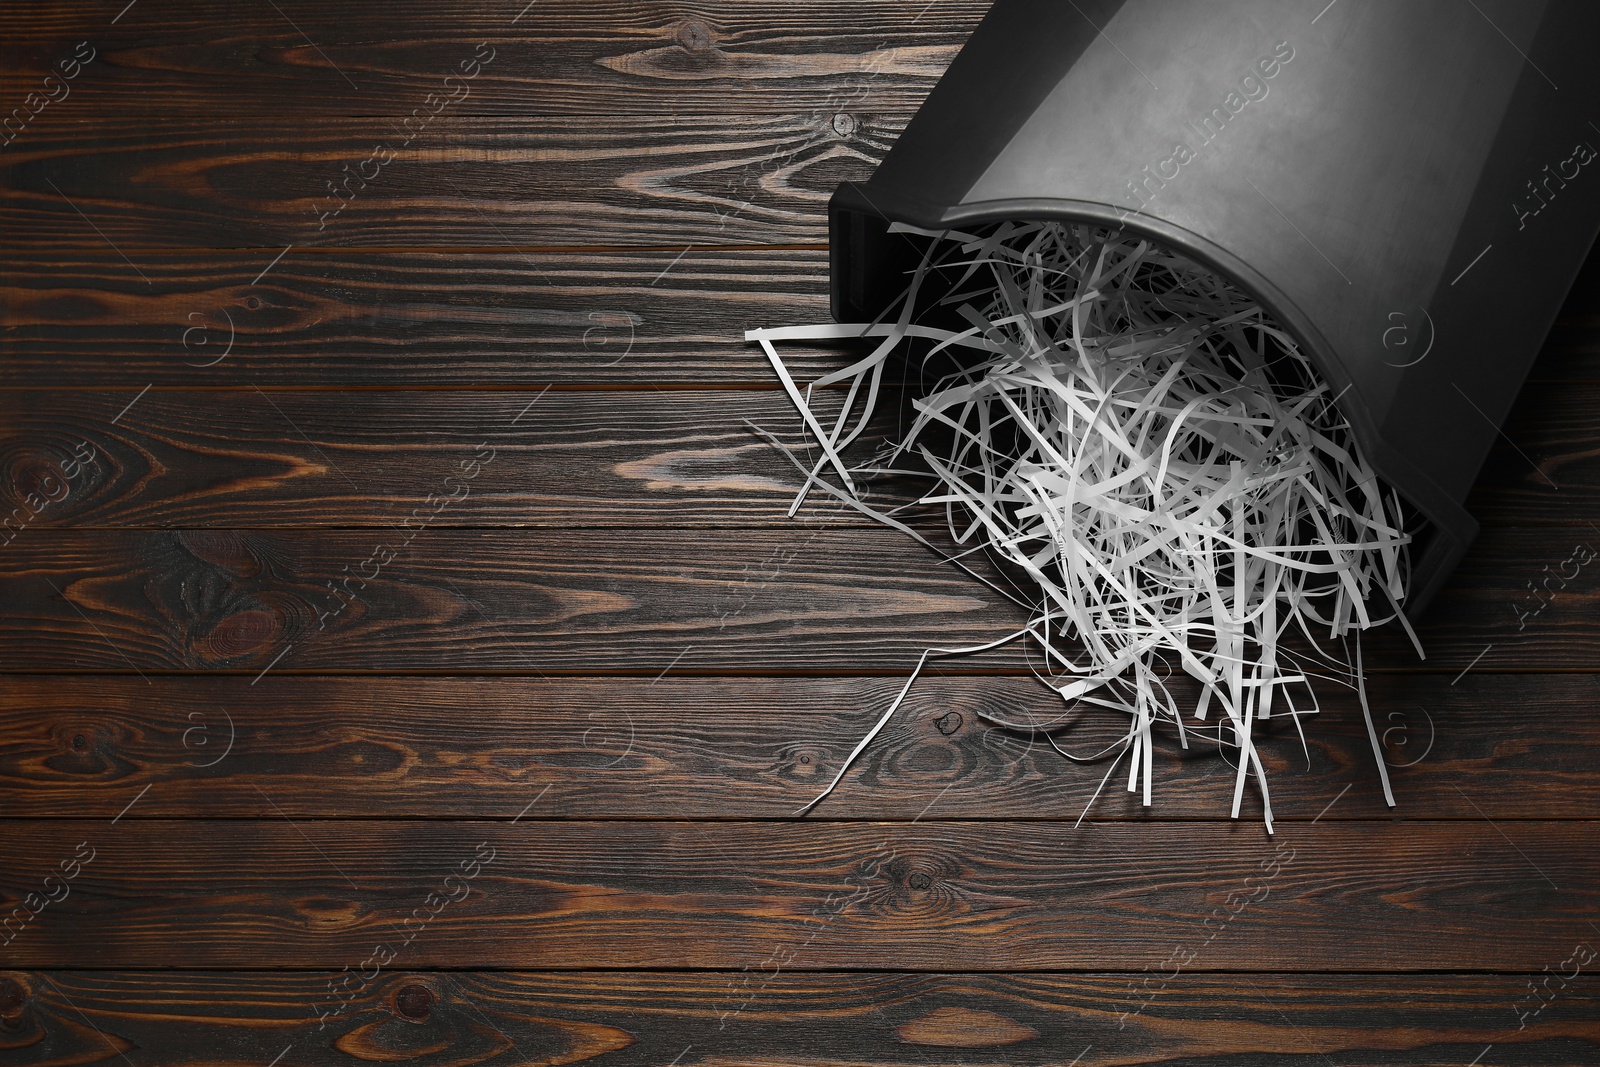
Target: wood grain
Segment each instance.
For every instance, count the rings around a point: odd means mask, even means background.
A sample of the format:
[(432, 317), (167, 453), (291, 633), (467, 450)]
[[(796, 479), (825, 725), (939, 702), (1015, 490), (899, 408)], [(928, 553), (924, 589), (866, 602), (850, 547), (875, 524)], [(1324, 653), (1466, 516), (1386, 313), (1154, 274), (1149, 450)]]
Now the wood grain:
[[(1528, 670), (1542, 663), (1556, 669), (1592, 671), (1600, 664), (1600, 641), (1590, 641), (1600, 597), (1600, 568), (1594, 567), (1594, 553), (1600, 550), (1600, 539), (1588, 522), (1576, 527), (1491, 527), (1484, 530), (1417, 627), (1430, 667), (1453, 673), (1473, 669)], [(1409, 643), (1400, 632), (1386, 628), (1373, 633), (1371, 643), (1381, 656), (1405, 658)]]
[[(402, 528), (409, 514), (396, 509), (393, 528), (362, 531), (198, 531), (142, 533), (25, 530), (10, 544), (0, 592), (9, 609), (0, 623), (0, 669), (25, 672), (58, 662), (63, 670), (274, 669), (613, 671), (660, 673), (683, 657), (685, 670), (909, 668), (929, 643), (987, 641), (1020, 619), (996, 594), (938, 561), (928, 550), (891, 531), (794, 527), (783, 531), (504, 531), (427, 528), (427, 511)], [(441, 502), (453, 492), (453, 464), (437, 472)]]
[[(679, 672), (904, 673), (927, 647), (955, 648), (991, 642), (1025, 622), (1024, 611), (896, 531), (797, 525), (788, 530), (512, 530), (428, 528), (428, 512), (410, 518), (397, 507), (392, 527), (362, 531), (21, 531), (6, 546), (0, 593), (9, 610), (0, 620), (0, 670), (17, 672), (213, 670), (358, 671), (660, 672), (683, 661)], [(1600, 658), (1600, 638), (1592, 624), (1600, 587), (1589, 551), (1594, 536), (1565, 527), (1491, 528), (1480, 539), (1417, 628), (1429, 658), (1420, 664), (1402, 632), (1386, 628), (1369, 637), (1367, 665), (1372, 669), (1456, 673), (1464, 670), (1589, 671)], [(946, 668), (1027, 670), (1026, 652), (1003, 649)], [(465, 483), (446, 482), (440, 472), (438, 516)], [(1569, 582), (1545, 586), (1551, 573), (1574, 575)], [(1531, 581), (1549, 589), (1542, 600), (1529, 591)]]
[[(481, 526), (793, 526), (785, 512), (803, 480), (797, 469), (754, 429), (775, 434), (802, 458), (809, 453), (800, 421), (786, 395), (776, 390), (590, 390), (298, 392), (251, 390), (151, 390), (138, 396), (122, 391), (0, 391), (0, 514), (19, 508), (41, 527), (294, 527), (383, 525), (440, 489), (430, 470), (454, 473), (483, 447), (480, 474), (449, 515), (449, 524)], [(1579, 525), (1600, 519), (1600, 384), (1536, 383), (1528, 387), (1467, 504), (1484, 521)], [(923, 387), (901, 387), (886, 393), (877, 423), (848, 456), (858, 463), (899, 434), (895, 411)], [(876, 475), (861, 483), (880, 510), (907, 503), (931, 483)], [(830, 504), (806, 509), (806, 517), (866, 526), (870, 519)], [(75, 452), (92, 449), (95, 459), (79, 478), (64, 477)], [(30, 508), (29, 494), (50, 504)]]
[[(81, 40), (97, 49), (70, 90), (0, 142), (0, 856), (0, 967), (62, 969), (0, 971), (0, 1063), (510, 1063), (1040, 1065), (1592, 1064), (1600, 1055), (1594, 983), (1554, 975), (1600, 939), (1596, 916), (1600, 548), (1600, 256), (1590, 256), (1469, 502), (1487, 530), (1421, 626), (1425, 663), (1393, 632), (1366, 643), (1371, 699), (1401, 807), (1383, 806), (1357, 699), (1326, 686), (1304, 750), (1284, 718), (1263, 732), (1279, 832), (1268, 839), (1251, 789), (1240, 822), (1226, 820), (1232, 770), (1204, 748), (1163, 751), (1154, 810), (1113, 782), (1079, 826), (1105, 765), (1071, 766), (1046, 746), (980, 726), (980, 709), (1028, 716), (1049, 707), (1020, 652), (940, 663), (912, 691), (902, 712), (813, 816), (790, 818), (838, 766), (926, 646), (990, 641), (1023, 614), (906, 539), (828, 504), (782, 518), (795, 477), (748, 433), (747, 418), (793, 440), (797, 429), (746, 327), (828, 320), (825, 201), (838, 181), (869, 175), (982, 14), (988, 0), (852, 5), (839, 0), (468, 4), (454, 0), (68, 5), (0, 4), (0, 115), (11, 115)], [(802, 379), (840, 365), (855, 349), (836, 343), (788, 352)], [(494, 57), (448, 105), (444, 76), (489, 47)], [(1115, 723), (1090, 715), (1069, 734), (1074, 751), (1111, 741)], [(46, 895), (81, 843), (94, 854), (59, 901)], [(875, 502), (900, 503), (907, 486), (878, 482)]]
[(733, 109), (720, 113), (589, 117), (492, 118), (441, 114), (412, 136), (385, 118), (216, 119), (153, 118), (137, 124), (107, 119), (103, 125), (32, 131), (0, 154), (0, 195), (5, 196), (9, 246), (133, 250), (145, 248), (450, 247), (531, 249), (550, 245), (667, 247), (826, 242), (825, 204), (839, 180), (865, 180), (909, 116), (906, 111), (855, 113), (847, 125), (830, 113), (760, 116)]
[[(576, 384), (773, 384), (772, 370), (758, 347), (742, 340), (746, 328), (830, 321), (826, 248), (715, 248), (515, 252), (501, 243), (496, 250), (315, 252), (277, 247), (248, 252), (129, 252), (136, 269), (110, 248), (13, 253), (0, 266), (0, 387), (41, 388), (88, 385), (107, 388), (179, 387), (387, 387)], [(1600, 300), (1600, 255), (1587, 266), (1531, 373), (1535, 381), (1600, 382), (1600, 319), (1589, 310)], [(844, 365), (849, 346), (791, 344), (783, 352), (797, 376), (804, 380)], [(1536, 449), (1542, 408), (1523, 403), (1533, 417), (1513, 422), (1513, 440)], [(1533, 472), (1524, 467), (1506, 473), (1515, 480)]]
[[(1270, 979), (1199, 973), (1175, 977), (1136, 1014), (1120, 1015), (1141, 1003), (1140, 984), (1167, 976), (1026, 974), (655, 973), (559, 974), (532, 972), (415, 973), (402, 968), (353, 986), (346, 999), (330, 1000), (325, 974), (262, 972), (60, 972), (0, 974), (17, 997), (8, 1045), (27, 1064), (52, 1053), (62, 1065), (119, 1062), (113, 1047), (169, 1063), (227, 1054), (229, 1062), (265, 1064), (288, 1047), (283, 1064), (329, 1066), (407, 1059), (422, 1064), (503, 1065), (532, 1062), (715, 1065), (788, 1062), (914, 1065), (985, 1062), (1060, 1067), (1076, 1053), (1081, 1067), (1352, 1064), (1463, 1064), (1493, 1045), (1484, 1062), (1583, 1067), (1600, 1055), (1600, 1006), (1591, 983), (1574, 981), (1519, 1030), (1530, 999), (1525, 975), (1282, 975)], [(183, 1025), (172, 1025), (173, 1006), (182, 1005)]]
[[(294, 248), (274, 264), (281, 247), (250, 254), (207, 252), (131, 253), (137, 272), (111, 250), (17, 255), (0, 264), (0, 385), (14, 387), (213, 387), (458, 386), (626, 383), (658, 387), (684, 383), (774, 385), (772, 369), (758, 346), (742, 340), (746, 328), (829, 321), (826, 249), (671, 249), (655, 251), (512, 251), (308, 253)], [(840, 345), (793, 345), (785, 353), (799, 376), (812, 378), (843, 364)]]
[(1566, 383), (1535, 381), (1524, 386), (1466, 504), (1481, 522), (1500, 523), (1547, 521), (1588, 525), (1600, 517), (1600, 390)]
[[(782, 391), (575, 391), (298, 393), (254, 390), (151, 392), (125, 413), (131, 393), (0, 393), (0, 510), (35, 514), (38, 526), (274, 527), (383, 526), (429, 503), (429, 493), (466, 491), (439, 520), (453, 526), (774, 526), (793, 531), (797, 523), (785, 514), (805, 478), (755, 427), (777, 436), (803, 460), (809, 455), (799, 416)], [(877, 508), (906, 504), (931, 483), (878, 475), (859, 482)], [(871, 520), (819, 493), (802, 519), (866, 526)], [(895, 428), (887, 412), (874, 435), (847, 454), (862, 463)], [(30, 509), (29, 496), (49, 503)]]
[[(103, 820), (117, 817), (132, 796), (150, 787), (126, 818), (515, 818), (535, 795), (544, 818), (785, 818), (816, 795), (902, 684), (895, 678), (552, 679), (496, 677), (374, 679), (280, 676), (262, 678), (14, 677), (0, 677), (0, 809), (13, 817)], [(1454, 685), (1441, 675), (1377, 675), (1369, 695), (1399, 806), (1385, 806), (1355, 695), (1324, 688), (1322, 714), (1303, 722), (1305, 750), (1287, 719), (1261, 725), (1258, 734), (1276, 819), (1590, 819), (1600, 775), (1600, 724), (1589, 711), (1600, 702), (1600, 680), (1593, 675), (1484, 675), (1475, 671)], [(1051, 694), (1031, 678), (930, 676), (913, 687), (902, 710), (811, 817), (821, 819), (1075, 819), (1087, 809), (1094, 818), (1225, 820), (1231, 804), (1234, 770), (1194, 733), (1187, 753), (1170, 737), (1160, 744), (1153, 808), (1114, 782), (1095, 799), (1108, 764), (1070, 765), (1044, 739), (984, 726), (980, 711), (1022, 721), (1052, 718)], [(1068, 751), (1088, 754), (1112, 744), (1125, 718), (1086, 710), (1057, 739)], [(1246, 819), (1260, 819), (1254, 783), (1245, 802)]]
[(836, 0), (810, 0), (777, 6), (746, 0), (713, 0), (679, 8), (630, 0), (601, 0), (588, 4), (466, 3), (407, 0), (385, 5), (381, 19), (360, 3), (283, 0), (255, 9), (218, 2), (176, 2), (155, 11), (134, 9), (112, 26), (115, 6), (106, 11), (10, 0), (0, 12), (0, 95), (9, 110), (85, 38), (99, 53), (75, 78), (70, 96), (40, 113), (40, 123), (83, 113), (148, 119), (151, 110), (140, 102), (158, 96), (167, 107), (196, 115), (405, 115), (486, 41), (496, 52), (458, 107), (471, 114), (601, 114), (630, 109), (666, 113), (731, 109), (768, 113), (823, 106), (830, 100), (916, 105), (990, 5), (984, 0), (859, 5)]
[(66, 898), (47, 906), (3, 948), (10, 967), (359, 967), (378, 944), (388, 944), (400, 965), (422, 968), (754, 968), (780, 952), (785, 969), (946, 970), (954, 958), (971, 970), (1134, 970), (1166, 960), (1176, 944), (1192, 947), (1191, 968), (1224, 971), (1534, 971), (1565, 959), (1600, 902), (1600, 827), (1591, 822), (1284, 824), (1270, 841), (1260, 824), (952, 823), (667, 822), (543, 820), (536, 805), (521, 822), (130, 820), (85, 826), (12, 820), (10, 862), (0, 874), (0, 894), (17, 906), (86, 841)]

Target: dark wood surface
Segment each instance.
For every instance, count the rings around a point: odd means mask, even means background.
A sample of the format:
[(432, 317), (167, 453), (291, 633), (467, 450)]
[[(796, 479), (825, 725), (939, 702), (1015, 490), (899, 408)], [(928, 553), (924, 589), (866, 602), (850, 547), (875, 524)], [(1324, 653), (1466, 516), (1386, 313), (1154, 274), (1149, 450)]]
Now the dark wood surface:
[[(156, 117), (133, 124), (119, 117), (26, 131), (8, 148), (8, 236), (20, 247), (102, 248), (107, 240), (123, 248), (358, 247), (366, 248), (711, 245), (826, 241), (826, 217), (819, 209), (838, 180), (863, 179), (909, 115), (849, 112), (853, 133), (834, 129), (835, 112), (760, 117), (732, 107), (708, 114), (608, 116), (603, 124), (588, 116), (482, 117), (441, 114), (410, 140), (393, 118), (333, 118), (180, 120)], [(386, 165), (366, 164), (382, 146), (394, 154)]]
[[(1506, 1006), (1529, 1002), (1525, 979), (1499, 975), (1284, 975), (1271, 978), (1194, 973), (1145, 992), (1122, 975), (801, 973), (770, 965), (732, 974), (692, 973), (387, 972), (329, 994), (325, 977), (277, 971), (181, 972), (53, 971), (21, 976), (15, 995), (28, 997), (9, 1034), (12, 1050), (49, 1039), (52, 1063), (99, 1063), (154, 1047), (220, 1062), (328, 1065), (403, 1060), (431, 1064), (607, 1062), (634, 1065), (698, 1062), (1063, 1065), (1081, 1053), (1080, 1063), (1174, 1067), (1324, 1067), (1328, 1064), (1465, 1064), (1491, 1046), (1497, 1063), (1578, 1063), (1595, 1040), (1597, 1004), (1592, 987), (1579, 986), (1529, 1019)], [(178, 1005), (185, 1015), (176, 1035), (171, 1012)]]
[[(1485, 532), (1419, 628), (1427, 660), (1390, 632), (1366, 642), (1370, 699), (1399, 806), (1385, 806), (1355, 693), (1325, 686), (1320, 715), (1262, 731), (1278, 832), (1268, 838), (1254, 790), (1230, 821), (1233, 768), (1197, 733), (1189, 750), (1163, 742), (1153, 806), (1034, 740), (985, 727), (979, 715), (1054, 712), (1020, 652), (937, 662), (829, 800), (797, 820), (930, 645), (978, 644), (1019, 625), (1021, 610), (903, 537), (821, 498), (785, 518), (798, 475), (751, 427), (796, 444), (800, 426), (745, 328), (828, 320), (825, 200), (836, 181), (868, 175), (987, 7), (984, 0), (537, 4), (124, 1), (0, 4), (0, 114), (88, 42), (67, 97), (42, 107), (0, 151), (0, 530), (0, 915), (0, 1064), (881, 1064), (1222, 1065), (1600, 1063), (1600, 822), (1600, 570), (1552, 582), (1577, 547), (1600, 548), (1600, 256), (1590, 257), (1469, 501)], [(395, 154), (337, 215), (329, 188), (381, 147)], [(801, 378), (839, 366), (855, 350), (835, 343), (790, 350)], [(423, 101), (484, 48), (471, 91), (432, 113)], [(1084, 713), (1065, 744), (1088, 753), (1114, 737), (1115, 722)], [(874, 504), (910, 500), (911, 481), (877, 479)]]
[[(804, 478), (762, 438), (758, 428), (803, 451), (800, 418), (779, 388), (584, 388), (552, 384), (547, 388), (307, 391), (280, 387), (153, 388), (138, 400), (137, 416), (108, 424), (134, 395), (121, 390), (11, 390), (0, 392), (0, 416), (11, 474), (0, 503), (17, 508), (31, 490), (61, 496), (38, 514), (38, 527), (373, 527), (399, 521), (441, 487), (418, 479), (431, 468), (443, 479), (487, 444), (482, 475), (434, 522), (440, 525), (573, 527), (796, 527), (785, 513)], [(1508, 428), (1523, 450), (1544, 457), (1537, 468), (1509, 448), (1486, 467), (1468, 503), (1480, 518), (1518, 525), (1585, 525), (1576, 504), (1600, 511), (1600, 382), (1538, 381), (1528, 385), (1519, 414)], [(878, 477), (866, 482), (879, 509), (909, 503), (924, 483)], [(63, 492), (49, 485), (84, 441), (95, 450), (93, 469)], [(796, 519), (877, 528), (858, 512), (829, 503)], [(873, 427), (884, 437), (896, 428), (888, 411)], [(630, 326), (617, 328), (624, 355)]]
[[(388, 523), (365, 530), (23, 529), (6, 548), (9, 569), (0, 576), (0, 669), (13, 672), (230, 670), (254, 676), (263, 671), (461, 671), (661, 673), (679, 661), (691, 671), (905, 674), (926, 647), (974, 647), (1026, 625), (1027, 612), (911, 540), (879, 529), (835, 526), (523, 529), (423, 525), (430, 511), (401, 500)], [(1571, 569), (1568, 560), (1598, 539), (1587, 526), (1496, 527), (1485, 531), (1417, 631), (1429, 658), (1420, 662), (1403, 632), (1385, 630), (1367, 638), (1373, 669), (1455, 674), (1468, 668), (1552, 672), (1584, 670), (1600, 656), (1600, 630), (1592, 625), (1595, 589), (1555, 587), (1540, 601), (1528, 587)], [(942, 668), (1027, 671), (1033, 654), (1019, 642)], [(418, 475), (444, 497), (472, 483), (451, 481), (455, 455), (471, 456), (470, 447), (440, 450), (437, 473)]]
[[(451, 251), (290, 251), (256, 282), (283, 247), (236, 252), (128, 252), (138, 272), (111, 250), (20, 253), (0, 266), (0, 283), (10, 315), (7, 364), (0, 371), (7, 386), (50, 388), (79, 384), (107, 389), (180, 388), (474, 387), (527, 388), (550, 384), (579, 385), (774, 387), (769, 362), (741, 337), (747, 326), (829, 321), (824, 247), (517, 251), (489, 231), (489, 248)], [(837, 345), (794, 349), (796, 373), (817, 373), (836, 364)], [(1587, 374), (1585, 350), (1574, 344), (1573, 375)]]
[(424, 967), (740, 969), (777, 952), (807, 967), (944, 971), (954, 963), (978, 971), (1156, 968), (1186, 939), (1196, 942), (1195, 966), (1214, 971), (1404, 971), (1500, 968), (1533, 972), (1595, 934), (1584, 923), (1600, 902), (1600, 832), (1589, 822), (1406, 821), (1403, 838), (1382, 838), (1361, 822), (1279, 826), (1272, 843), (1250, 822), (1159, 824), (945, 819), (929, 789), (930, 820), (918, 822), (593, 821), (540, 817), (537, 789), (522, 821), (321, 821), (128, 818), (116, 827), (13, 821), (15, 874), (0, 883), (13, 897), (80, 840), (91, 859), (70, 884), (70, 927), (46, 910), (7, 947), (16, 965), (48, 967), (70, 955), (79, 966), (132, 968), (181, 946), (185, 964), (201, 967), (277, 966), (337, 970), (377, 943), (405, 939), (415, 965)]
[(842, 99), (916, 106), (989, 6), (984, 0), (859, 5), (848, 0), (813, 0), (774, 8), (760, 0), (710, 0), (679, 8), (629, 0), (528, 8), (525, 0), (477, 6), (421, 0), (386, 1), (380, 14), (358, 0), (280, 3), (251, 9), (190, 0), (112, 20), (121, 5), (84, 13), (39, 0), (19, 0), (0, 11), (0, 83), (8, 99), (35, 89), (38, 78), (87, 39), (99, 52), (78, 78), (95, 114), (149, 118), (148, 97), (163, 97), (184, 115), (240, 117), (407, 115), (483, 41), (496, 50), (477, 90), (454, 105), (469, 114), (575, 115), (715, 113), (734, 103), (747, 115), (811, 111)]
[[(448, 250), (291, 250), (273, 264), (285, 245), (236, 251), (146, 252), (123, 246), (127, 259), (106, 247), (16, 253), (0, 264), (0, 294), (8, 311), (3, 386), (39, 389), (281, 389), (452, 387), (542, 388), (546, 384), (670, 388), (704, 385), (776, 388), (768, 361), (741, 337), (745, 328), (829, 321), (825, 245), (772, 248), (687, 247), (584, 251), (532, 248), (519, 252), (489, 229), (486, 248)], [(1580, 278), (1532, 373), (1536, 381), (1586, 383), (1600, 380), (1600, 270), (1599, 259)], [(794, 345), (784, 355), (799, 376), (838, 367), (839, 346)], [(1509, 448), (1496, 458), (1521, 464), (1502, 475), (1549, 487)], [(1522, 433), (1538, 433), (1547, 408), (1523, 405)], [(1580, 419), (1585, 407), (1557, 412)]]
[[(233, 676), (14, 675), (0, 679), (0, 729), (8, 739), (5, 798), (15, 817), (110, 820), (139, 794), (138, 817), (513, 819), (536, 794), (541, 818), (786, 819), (837, 768), (872, 714), (898, 691), (902, 677), (693, 677), (689, 659), (667, 677), (541, 678), (536, 676), (375, 678), (272, 672), (252, 686)], [(1040, 715), (1037, 684), (1031, 677), (933, 675), (910, 691), (905, 708), (813, 818), (890, 820), (1075, 818), (1226, 819), (1233, 771), (1197, 740), (1192, 753), (1165, 745), (1155, 806), (1142, 812), (1135, 796), (1112, 786), (1091, 806), (1101, 775), (1066, 773), (1047, 743), (984, 728), (977, 714)], [(1397, 673), (1375, 676), (1371, 690), (1403, 818), (1480, 820), (1591, 819), (1600, 768), (1592, 757), (1600, 724), (1588, 711), (1600, 697), (1600, 683), (1592, 674), (1514, 675), (1473, 671), (1452, 687), (1433, 674)], [(1286, 720), (1262, 732), (1276, 817), (1327, 822), (1388, 817), (1357, 700), (1348, 691), (1327, 694), (1322, 717), (1306, 724), (1304, 747)], [(1085, 717), (1070, 747), (1089, 753), (1114, 739), (1114, 724)], [(1505, 722), (1514, 715), (1541, 727), (1508, 739)]]

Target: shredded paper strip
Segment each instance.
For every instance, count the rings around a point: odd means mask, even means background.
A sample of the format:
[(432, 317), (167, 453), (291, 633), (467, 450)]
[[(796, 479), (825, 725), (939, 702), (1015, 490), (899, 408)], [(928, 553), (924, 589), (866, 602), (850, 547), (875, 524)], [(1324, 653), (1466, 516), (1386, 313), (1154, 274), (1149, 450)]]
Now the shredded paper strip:
[[(946, 557), (1028, 609), (1027, 626), (977, 649), (929, 649), (922, 658), (976, 652), (1021, 639), (1042, 650), (1043, 678), (1066, 707), (1031, 721), (986, 720), (1045, 738), (1065, 757), (1082, 760), (1129, 757), (1128, 788), (1151, 804), (1155, 732), (1224, 747), (1237, 755), (1231, 814), (1237, 818), (1248, 778), (1257, 783), (1269, 832), (1273, 817), (1264, 768), (1253, 739), (1256, 721), (1316, 712), (1313, 677), (1357, 688), (1387, 802), (1394, 802), (1366, 698), (1359, 631), (1403, 616), (1410, 539), (1397, 496), (1374, 475), (1325, 384), (1292, 339), (1247, 295), (1208, 269), (1141, 239), (1089, 225), (1014, 221), (971, 233), (892, 229), (931, 240), (904, 293), (877, 322), (753, 330), (821, 455), (808, 462), (785, 450), (806, 477), (790, 515), (817, 489), (931, 546), (931, 542), (898, 517), (865, 504), (859, 490), (864, 476), (893, 472), (931, 479), (918, 504), (941, 508), (958, 551)], [(961, 367), (914, 401), (916, 417), (892, 450), (853, 468), (842, 454), (867, 431), (891, 358), (912, 358), (914, 367), (953, 354)], [(848, 338), (880, 339), (867, 357), (803, 387), (787, 371), (776, 342)], [(1107, 750), (1078, 756), (1062, 745), (1084, 705), (1127, 717), (1127, 732)], [(895, 712), (916, 677), (915, 672), (823, 792), (804, 811), (825, 797)], [(969, 551), (986, 551), (1019, 581), (1015, 591), (965, 565)], [(1167, 684), (1177, 670), (1200, 683), (1198, 700), (1185, 709)], [(953, 329), (918, 323), (937, 307), (960, 316)], [(1284, 645), (1292, 631), (1306, 638), (1298, 655)]]

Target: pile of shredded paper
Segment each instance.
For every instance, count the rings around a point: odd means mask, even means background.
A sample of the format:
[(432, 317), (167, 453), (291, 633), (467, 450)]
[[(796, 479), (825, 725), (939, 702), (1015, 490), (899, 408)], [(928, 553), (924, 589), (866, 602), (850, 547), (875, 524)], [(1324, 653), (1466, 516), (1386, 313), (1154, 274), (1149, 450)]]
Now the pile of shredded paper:
[[(1257, 783), (1269, 832), (1273, 821), (1266, 775), (1252, 737), (1256, 721), (1316, 712), (1313, 677), (1358, 690), (1386, 799), (1394, 803), (1366, 696), (1359, 631), (1404, 616), (1409, 540), (1398, 497), (1374, 475), (1319, 375), (1286, 333), (1243, 292), (1209, 270), (1140, 238), (1085, 224), (1012, 221), (971, 233), (893, 228), (927, 240), (928, 249), (904, 292), (877, 322), (753, 330), (819, 450), (807, 461), (786, 450), (806, 478), (789, 514), (816, 488), (934, 548), (899, 516), (868, 506), (859, 490), (865, 477), (892, 472), (931, 479), (919, 502), (942, 510), (957, 547), (946, 558), (1028, 609), (1027, 625), (989, 644), (967, 649), (929, 649), (922, 658), (982, 651), (1019, 639), (1036, 644), (1063, 709), (1022, 723), (986, 716), (995, 726), (1039, 733), (1071, 760), (1112, 759), (1101, 787), (1127, 754), (1129, 788), (1150, 805), (1154, 731), (1233, 749), (1237, 754), (1232, 813), (1237, 818), (1247, 777)], [(916, 417), (893, 449), (853, 468), (841, 454), (867, 430), (891, 359), (909, 359), (908, 371), (954, 355), (960, 368), (914, 401)], [(773, 342), (881, 337), (868, 356), (803, 388), (789, 374)], [(1127, 731), (1108, 749), (1080, 757), (1062, 745), (1083, 704), (1127, 718)], [(913, 674), (820, 796), (820, 801), (889, 720), (917, 676)], [(1181, 704), (1167, 684), (1178, 670), (1198, 682), (1199, 695)], [(982, 550), (999, 563), (987, 576), (968, 566), (964, 556)], [(918, 323), (940, 307), (952, 329)]]

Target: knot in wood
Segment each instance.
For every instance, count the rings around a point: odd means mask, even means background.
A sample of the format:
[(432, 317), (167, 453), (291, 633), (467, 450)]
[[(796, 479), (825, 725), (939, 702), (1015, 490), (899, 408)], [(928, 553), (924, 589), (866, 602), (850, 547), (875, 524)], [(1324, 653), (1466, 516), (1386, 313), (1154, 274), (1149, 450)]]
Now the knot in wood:
[(675, 35), (678, 42), (689, 53), (704, 53), (711, 50), (713, 43), (713, 35), (709, 26), (703, 21), (696, 19), (690, 19), (680, 24)]
[(10, 478), (11, 494), (17, 502), (26, 502), (24, 506), (33, 513), (65, 499), (70, 489), (58, 462), (43, 455), (29, 453), (20, 457), (13, 463)]
[(435, 1001), (434, 992), (426, 986), (416, 983), (410, 983), (400, 988), (396, 993), (395, 1004), (397, 1014), (410, 1021), (419, 1022), (425, 1021), (430, 1015)]
[(8, 977), (0, 977), (0, 1019), (14, 1018), (20, 1013), (28, 998), (28, 991), (17, 981)]

